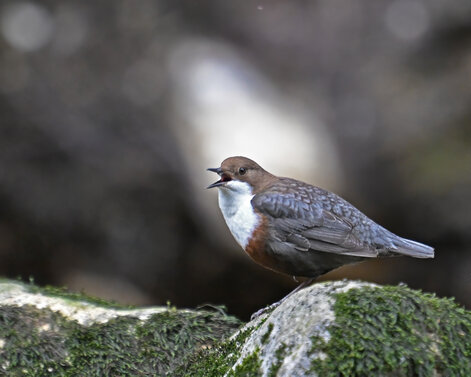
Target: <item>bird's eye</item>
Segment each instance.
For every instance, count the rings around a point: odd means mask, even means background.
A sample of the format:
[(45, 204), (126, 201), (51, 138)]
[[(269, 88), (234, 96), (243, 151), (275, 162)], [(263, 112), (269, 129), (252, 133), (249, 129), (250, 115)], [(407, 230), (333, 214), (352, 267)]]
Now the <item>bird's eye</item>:
[(246, 173), (247, 169), (243, 167), (240, 167), (239, 169), (239, 173), (240, 175), (244, 175)]

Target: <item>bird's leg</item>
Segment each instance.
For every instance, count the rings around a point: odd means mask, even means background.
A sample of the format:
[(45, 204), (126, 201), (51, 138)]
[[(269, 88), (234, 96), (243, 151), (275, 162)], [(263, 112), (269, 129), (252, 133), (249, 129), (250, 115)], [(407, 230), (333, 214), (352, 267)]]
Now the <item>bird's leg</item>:
[(306, 280), (300, 284), (292, 291), (280, 300), (268, 306), (257, 311), (251, 315), (251, 320), (255, 319), (266, 312), (274, 309), (277, 307), (287, 299), (297, 292), (306, 287), (310, 285), (316, 278), (311, 278), (307, 280)]

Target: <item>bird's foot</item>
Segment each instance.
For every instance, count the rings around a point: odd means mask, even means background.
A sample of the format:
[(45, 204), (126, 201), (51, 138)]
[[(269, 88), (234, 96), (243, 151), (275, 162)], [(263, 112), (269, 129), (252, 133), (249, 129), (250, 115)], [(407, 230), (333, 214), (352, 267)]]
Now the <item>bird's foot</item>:
[(254, 320), (260, 316), (275, 309), (277, 307), (284, 301), (284, 297), (283, 299), (279, 301), (269, 305), (253, 313), (250, 318), (251, 321)]
[(316, 278), (312, 278), (307, 280), (302, 283), (287, 295), (280, 300), (268, 306), (257, 311), (251, 315), (251, 320), (253, 320), (266, 313), (273, 310), (283, 303), (284, 301), (297, 292), (302, 289), (311, 284), (315, 279)]

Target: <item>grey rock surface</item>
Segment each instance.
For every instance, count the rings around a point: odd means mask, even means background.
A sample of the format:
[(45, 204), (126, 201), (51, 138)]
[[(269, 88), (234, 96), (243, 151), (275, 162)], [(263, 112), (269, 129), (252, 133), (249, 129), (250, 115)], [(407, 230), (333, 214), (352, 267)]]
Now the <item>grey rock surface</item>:
[[(312, 359), (324, 359), (329, 355), (312, 349), (312, 338), (319, 338), (328, 343), (331, 338), (330, 328), (335, 324), (336, 317), (334, 311), (335, 295), (353, 289), (357, 289), (367, 286), (376, 288), (376, 285), (367, 283), (351, 281), (341, 281), (327, 284), (315, 284), (296, 293), (268, 314), (264, 314), (245, 326), (256, 328), (247, 340), (241, 350), (240, 355), (234, 365), (234, 369), (258, 349), (261, 362), (261, 376), (266, 377), (270, 376), (274, 365), (279, 365), (277, 376), (284, 376), (301, 377), (310, 373)], [(278, 352), (281, 348), (285, 349), (286, 353), (282, 361)]]

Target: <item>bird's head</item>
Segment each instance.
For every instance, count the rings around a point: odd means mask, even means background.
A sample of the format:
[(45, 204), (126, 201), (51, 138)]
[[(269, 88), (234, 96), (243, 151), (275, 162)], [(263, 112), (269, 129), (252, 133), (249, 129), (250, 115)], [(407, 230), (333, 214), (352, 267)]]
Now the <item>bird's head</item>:
[(206, 188), (212, 188), (216, 187), (221, 189), (228, 190), (237, 191), (248, 186), (254, 194), (258, 191), (274, 178), (274, 176), (266, 171), (255, 162), (253, 160), (240, 156), (230, 157), (224, 160), (219, 168), (209, 168), (206, 170), (217, 173), (220, 177), (220, 179)]

